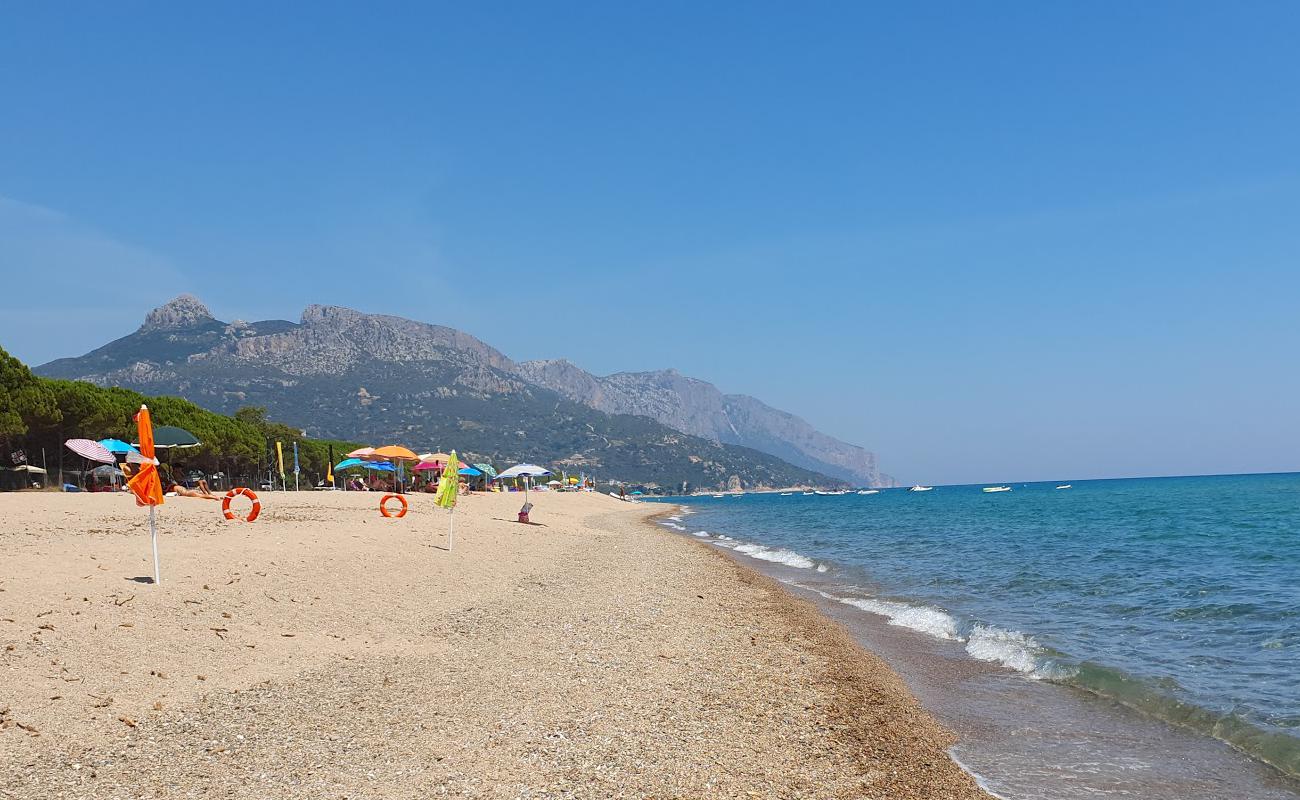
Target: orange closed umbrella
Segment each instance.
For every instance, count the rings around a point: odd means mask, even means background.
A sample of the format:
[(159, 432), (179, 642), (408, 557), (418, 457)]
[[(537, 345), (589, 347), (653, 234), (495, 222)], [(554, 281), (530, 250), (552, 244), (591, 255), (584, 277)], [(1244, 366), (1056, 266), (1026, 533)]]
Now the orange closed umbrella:
[(144, 459), (137, 473), (128, 481), (127, 486), (134, 494), (138, 505), (150, 507), (150, 527), (154, 566), (154, 585), (160, 584), (160, 576), (155, 514), (155, 507), (164, 503), (164, 497), (157, 469), (153, 431), (150, 413), (146, 405), (142, 405), (134, 418), (137, 424), (139, 440), (139, 451)]

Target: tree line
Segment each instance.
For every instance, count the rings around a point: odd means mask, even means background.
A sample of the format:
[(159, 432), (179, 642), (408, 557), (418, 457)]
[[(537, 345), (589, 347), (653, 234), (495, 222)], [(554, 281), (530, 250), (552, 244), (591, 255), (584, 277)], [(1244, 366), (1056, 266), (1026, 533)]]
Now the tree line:
[[(33, 374), (26, 365), (0, 347), (0, 457), (8, 467), (19, 461), (11, 456), (21, 451), (27, 463), (40, 467), (39, 454), (43, 447), (52, 474), (68, 438), (116, 438), (132, 443), (137, 437), (134, 416), (142, 403), (149, 406), (154, 426), (171, 425), (192, 432), (202, 444), (160, 456), (165, 470), (178, 477), (192, 470), (224, 473), (237, 485), (253, 485), (266, 477), (268, 468), (275, 471), (274, 442), (283, 442), (289, 485), (293, 485), (292, 442), (298, 443), (302, 485), (309, 487), (326, 477), (331, 444), (336, 458), (363, 445), (353, 442), (307, 438), (300, 430), (267, 419), (264, 407), (244, 407), (231, 416), (210, 412), (183, 398), (165, 396), (149, 397), (121, 387), (101, 387), (87, 382), (45, 378)], [(71, 470), (80, 465), (81, 459), (68, 451), (63, 462)]]

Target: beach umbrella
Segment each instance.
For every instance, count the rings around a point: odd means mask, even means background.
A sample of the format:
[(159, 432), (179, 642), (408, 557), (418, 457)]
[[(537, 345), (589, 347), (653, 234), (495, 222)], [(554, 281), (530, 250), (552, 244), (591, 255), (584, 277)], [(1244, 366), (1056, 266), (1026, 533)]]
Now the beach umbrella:
[(160, 426), (153, 430), (154, 436), (153, 444), (155, 448), (170, 449), (184, 449), (199, 446), (201, 443), (195, 435), (184, 429), (173, 426)]
[(160, 585), (160, 576), (155, 515), (156, 507), (164, 502), (163, 493), (157, 469), (158, 462), (155, 455), (154, 435), (149, 411), (146, 405), (142, 405), (134, 418), (137, 424), (140, 443), (139, 450), (144, 460), (138, 472), (128, 482), (128, 488), (135, 494), (137, 505), (149, 506), (149, 519), (154, 565), (154, 585)]
[(452, 549), (454, 541), (454, 510), (458, 497), (458, 471), (459, 463), (454, 450), (448, 457), (446, 467), (440, 477), (437, 491), (435, 497), (435, 504), (440, 507), (446, 508), (450, 511), (449, 524), (448, 551)]
[(458, 475), (471, 476), (478, 476), (483, 474), (482, 471), (470, 466), (460, 467), (458, 471)]
[(561, 486), (564, 484), (558, 480), (553, 480), (546, 483), (549, 486)]
[(420, 461), (422, 458), (409, 449), (398, 445), (390, 445), (375, 449), (368, 457), (376, 460), (395, 461)]
[(338, 471), (360, 466), (366, 463), (357, 458), (348, 458), (334, 465), (333, 469)]
[(497, 471), (490, 464), (482, 463), (477, 463), (472, 466), (478, 469), (490, 479), (495, 479), (497, 476)]
[[(498, 474), (497, 479), (501, 479), (523, 477), (523, 478), (548, 476), (552, 474), (551, 471), (539, 466), (531, 464), (518, 464)], [(526, 505), (528, 501), (528, 481), (524, 480), (525, 496)]]
[(90, 472), (95, 477), (101, 479), (110, 479), (114, 486), (124, 476), (123, 472), (115, 466), (105, 464), (95, 468)]
[(86, 439), (69, 439), (64, 443), (68, 448), (83, 458), (106, 464), (113, 464), (116, 460), (112, 452), (98, 442)]
[(419, 456), (419, 460), (426, 462), (437, 462), (441, 464), (446, 464), (452, 456), (452, 454), (439, 452), (435, 453), (427, 453)]
[(395, 472), (396, 470), (396, 466), (389, 462), (372, 462), (366, 461), (361, 463), (362, 467), (368, 470), (376, 471)]
[(413, 469), (413, 471), (427, 471), (439, 469), (443, 465), (435, 461), (431, 461), (421, 460)]
[(99, 440), (99, 444), (103, 446), (112, 453), (126, 456), (126, 461), (130, 463), (143, 463), (143, 458), (139, 452), (129, 444), (118, 439), (110, 438)]
[(345, 454), (347, 458), (367, 458), (375, 452), (375, 448), (371, 447), (363, 447)]

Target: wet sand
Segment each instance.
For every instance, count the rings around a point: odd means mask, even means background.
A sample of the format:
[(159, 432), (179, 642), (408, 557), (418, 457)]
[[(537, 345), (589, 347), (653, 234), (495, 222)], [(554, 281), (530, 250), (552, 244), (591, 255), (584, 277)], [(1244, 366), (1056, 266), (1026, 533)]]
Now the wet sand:
[(261, 519), (251, 524), (224, 521), (215, 502), (171, 498), (159, 512), (163, 583), (152, 587), (146, 512), (122, 495), (0, 494), (0, 750), (1, 797), (799, 797), (974, 798), (983, 794), (945, 753), (954, 740), (925, 713), (896, 674), (808, 603), (748, 568), (644, 521), (658, 506), (625, 504), (600, 495), (536, 495), (532, 526), (513, 522), (520, 495), (474, 495), (457, 508), (455, 550), (446, 551), (446, 514), (420, 495), (404, 520), (380, 518), (376, 495), (361, 493), (266, 494)]

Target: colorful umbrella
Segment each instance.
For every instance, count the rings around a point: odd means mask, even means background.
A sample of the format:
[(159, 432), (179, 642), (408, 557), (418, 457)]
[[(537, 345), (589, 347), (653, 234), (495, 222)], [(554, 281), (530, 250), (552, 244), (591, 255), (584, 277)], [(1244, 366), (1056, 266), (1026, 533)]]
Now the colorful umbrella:
[(351, 458), (367, 458), (375, 452), (375, 448), (371, 447), (363, 447), (346, 454), (346, 457)]
[(435, 504), (441, 507), (449, 509), (451, 513), (449, 528), (448, 551), (452, 549), (454, 538), (454, 510), (458, 497), (458, 474), (459, 462), (454, 450), (448, 457), (446, 466), (439, 480), (439, 484), (435, 497)]
[(90, 460), (106, 464), (113, 464), (116, 460), (112, 452), (98, 442), (86, 439), (68, 439), (65, 444), (68, 448), (78, 455)]
[(128, 482), (127, 486), (135, 494), (137, 504), (143, 506), (147, 505), (150, 510), (150, 528), (154, 562), (154, 585), (160, 584), (160, 576), (155, 515), (156, 506), (163, 504), (164, 500), (163, 493), (157, 469), (158, 462), (155, 455), (154, 433), (148, 408), (143, 404), (135, 416), (140, 444), (140, 453), (145, 460), (136, 474)]
[(407, 448), (397, 445), (390, 445), (375, 449), (369, 457), (380, 460), (395, 461), (420, 461), (422, 458)]

